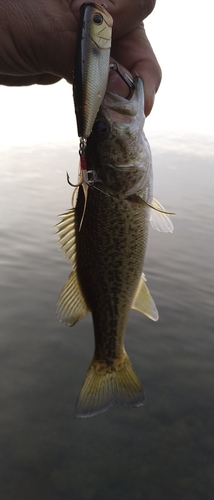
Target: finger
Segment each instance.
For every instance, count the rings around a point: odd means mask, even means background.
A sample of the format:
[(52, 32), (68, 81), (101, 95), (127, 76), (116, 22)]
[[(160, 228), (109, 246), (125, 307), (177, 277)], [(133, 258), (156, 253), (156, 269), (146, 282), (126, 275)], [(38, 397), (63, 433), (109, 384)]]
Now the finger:
[(152, 109), (154, 103), (155, 97), (156, 92), (157, 92), (161, 82), (162, 74), (160, 66), (158, 62), (144, 31), (143, 41), (144, 43), (144, 50), (140, 59), (134, 63), (131, 70), (132, 74), (138, 74), (143, 81), (144, 86), (145, 108), (144, 106), (145, 115), (148, 116)]
[(146, 116), (150, 113), (154, 102), (155, 94), (159, 87), (161, 80), (161, 70), (150, 43), (146, 35), (143, 25), (141, 24), (132, 32), (116, 41), (112, 45), (112, 55), (117, 61), (128, 69), (134, 77), (137, 73), (144, 82), (145, 102), (145, 112)]
[(11, 87), (16, 86), (29, 86), (35, 84), (44, 85), (53, 84), (59, 81), (60, 77), (53, 75), (44, 73), (44, 74), (37, 75), (21, 76), (0, 75), (0, 85), (11, 86)]
[[(127, 98), (129, 97), (130, 92), (130, 88), (128, 85), (117, 71), (113, 69), (110, 70), (108, 85), (107, 89), (110, 91), (115, 93), (122, 97)], [(127, 74), (132, 80), (132, 76), (130, 72), (124, 67), (120, 65), (119, 66), (119, 70), (124, 76), (124, 78)], [(110, 61), (111, 63), (115, 62), (111, 57)]]
[(126, 34), (129, 33), (135, 29), (135, 27), (151, 13), (155, 6), (156, 0), (119, 0), (115, 1), (111, 0), (106, 0), (107, 9), (112, 16), (114, 20), (113, 27), (113, 39), (117, 39)]
[(144, 86), (144, 96), (145, 100), (144, 111), (147, 117), (150, 113), (154, 104), (155, 96), (160, 84), (161, 80), (161, 70), (157, 62), (155, 66), (153, 62), (144, 60), (143, 62), (141, 61), (135, 64), (132, 69), (132, 73), (140, 76), (143, 82)]

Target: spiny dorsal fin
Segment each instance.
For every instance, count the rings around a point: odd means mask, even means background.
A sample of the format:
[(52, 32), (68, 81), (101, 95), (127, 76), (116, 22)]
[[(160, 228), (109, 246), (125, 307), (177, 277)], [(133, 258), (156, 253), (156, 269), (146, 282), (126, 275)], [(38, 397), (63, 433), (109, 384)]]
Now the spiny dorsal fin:
[(144, 274), (142, 274), (142, 276), (139, 282), (137, 290), (132, 304), (131, 308), (136, 310), (142, 313), (154, 321), (157, 321), (159, 317), (157, 309), (155, 304), (145, 283), (146, 279)]
[(86, 304), (80, 288), (76, 271), (76, 267), (75, 266), (69, 277), (60, 294), (57, 304), (57, 315), (61, 321), (68, 325), (68, 326), (72, 326), (89, 312), (89, 310)]
[(58, 228), (56, 235), (60, 236), (59, 237), (58, 243), (61, 243), (61, 247), (60, 249), (64, 250), (66, 256), (68, 256), (68, 261), (74, 263), (75, 259), (76, 252), (75, 229), (75, 209), (69, 209), (66, 213), (60, 214), (59, 217), (62, 217), (62, 220), (54, 226)]

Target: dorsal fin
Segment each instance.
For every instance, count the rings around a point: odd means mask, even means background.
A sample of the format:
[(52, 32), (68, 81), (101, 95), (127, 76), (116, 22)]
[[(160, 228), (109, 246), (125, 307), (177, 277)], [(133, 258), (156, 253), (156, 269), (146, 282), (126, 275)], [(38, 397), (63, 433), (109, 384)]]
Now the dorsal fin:
[(63, 322), (69, 326), (72, 326), (87, 314), (89, 310), (86, 304), (80, 288), (76, 271), (76, 268), (74, 268), (71, 273), (69, 277), (60, 294), (57, 304), (57, 315), (60, 319)]
[(55, 225), (58, 229), (56, 234), (59, 238), (58, 243), (62, 243), (60, 249), (64, 250), (66, 256), (68, 256), (68, 261), (73, 263), (75, 259), (76, 254), (75, 221), (75, 209), (69, 209), (67, 212), (59, 215), (63, 219)]
[(65, 323), (70, 326), (74, 325), (78, 321), (88, 313), (88, 308), (86, 304), (79, 285), (76, 267), (76, 237), (75, 232), (76, 228), (75, 223), (75, 209), (71, 209), (60, 215), (63, 219), (55, 226), (59, 229), (56, 234), (60, 236), (58, 242), (61, 243), (61, 249), (64, 250), (66, 256), (68, 256), (68, 261), (72, 263), (73, 269), (69, 277), (60, 294), (57, 305), (57, 316)]

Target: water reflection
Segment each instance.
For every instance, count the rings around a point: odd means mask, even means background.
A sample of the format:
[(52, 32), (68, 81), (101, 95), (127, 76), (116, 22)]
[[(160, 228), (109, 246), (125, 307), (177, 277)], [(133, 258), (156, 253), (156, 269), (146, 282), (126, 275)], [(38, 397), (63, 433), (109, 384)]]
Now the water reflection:
[(184, 148), (183, 139), (175, 139), (168, 145), (156, 137), (151, 140), (155, 173), (155, 195), (165, 207), (176, 212), (173, 235), (150, 231), (145, 270), (149, 288), (159, 309), (160, 319), (157, 325), (136, 312), (131, 311), (127, 329), (126, 346), (136, 370), (146, 389), (147, 399), (145, 407), (134, 410), (120, 407), (115, 407), (93, 419), (76, 420), (74, 416), (75, 401), (93, 350), (93, 333), (90, 314), (71, 330), (59, 323), (55, 316), (55, 305), (58, 294), (70, 271), (69, 266), (58, 249), (53, 227), (57, 220), (56, 215), (70, 207), (71, 190), (66, 181), (66, 169), (76, 181), (78, 155), (67, 145), (1, 151), (1, 222), (1, 334), (0, 338), (1, 376), (1, 499), (6, 500), (52, 500), (77, 498), (81, 500), (117, 500), (121, 497), (126, 500), (181, 500), (212, 500), (214, 491), (213, 468), (213, 412), (214, 408), (213, 327), (213, 261), (214, 235), (213, 186), (214, 176), (211, 143), (209, 139), (191, 142)]

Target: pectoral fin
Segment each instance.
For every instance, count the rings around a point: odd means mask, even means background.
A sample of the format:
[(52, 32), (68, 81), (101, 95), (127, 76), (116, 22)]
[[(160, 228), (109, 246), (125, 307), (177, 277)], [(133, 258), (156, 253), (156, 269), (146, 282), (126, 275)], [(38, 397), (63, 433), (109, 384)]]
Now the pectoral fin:
[(151, 224), (153, 228), (159, 231), (166, 232), (170, 232), (172, 233), (174, 229), (173, 225), (169, 217), (169, 215), (174, 215), (176, 214), (170, 212), (166, 212), (163, 206), (154, 198), (153, 198), (151, 203), (150, 220)]
[(173, 232), (174, 228), (172, 223), (169, 217), (170, 214), (171, 216), (175, 215), (175, 213), (167, 211), (164, 208), (154, 197), (150, 203), (146, 202), (143, 197), (143, 192), (142, 194), (140, 190), (136, 196), (138, 203), (139, 203), (147, 205), (151, 209), (150, 212), (150, 221), (153, 228), (159, 231), (164, 232)]
[(158, 321), (159, 315), (156, 306), (145, 283), (146, 279), (144, 274), (143, 273), (139, 283), (131, 308), (136, 310), (142, 313), (154, 321)]

